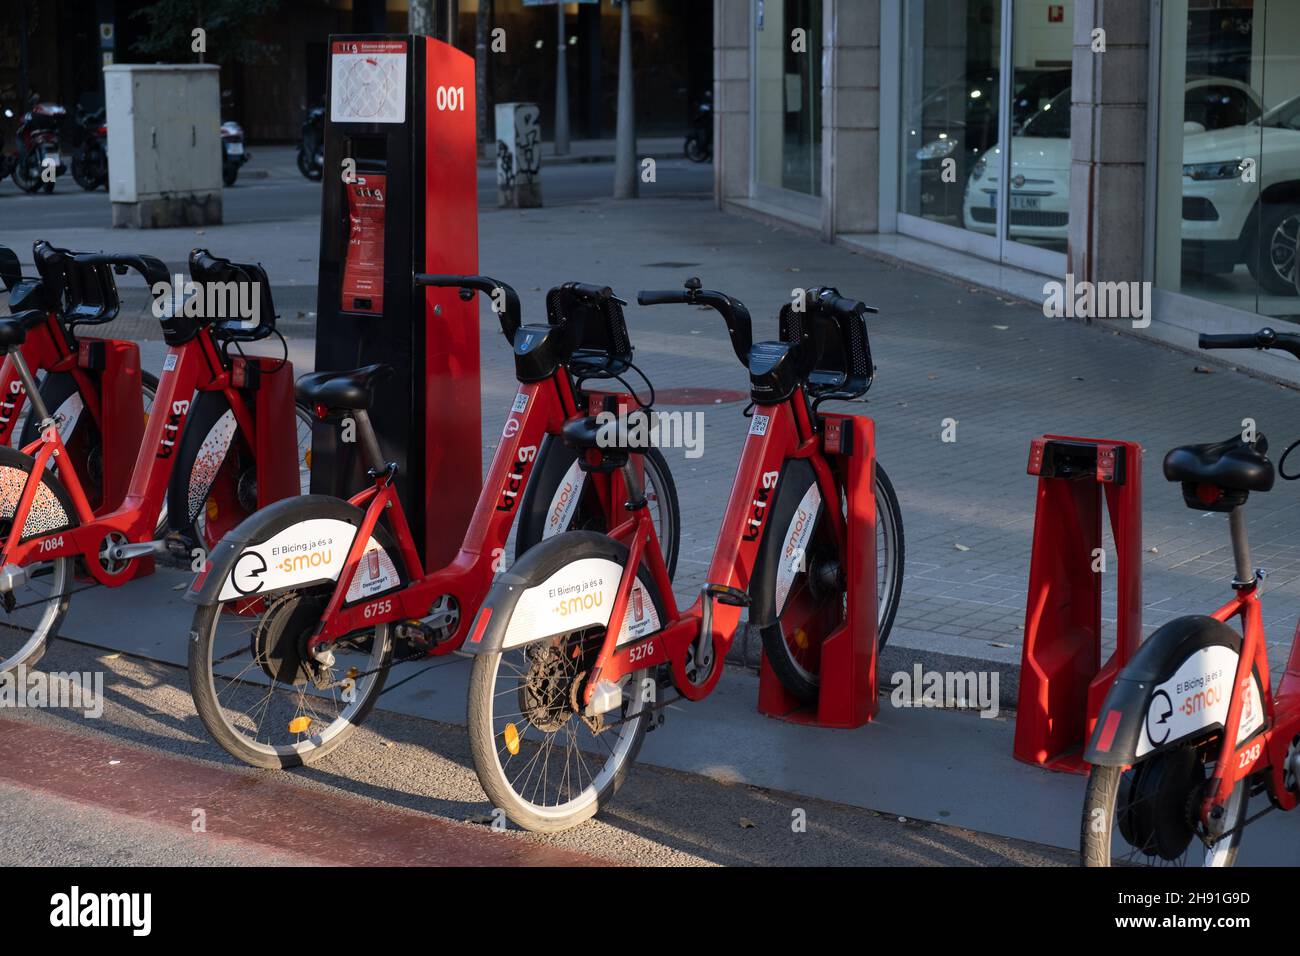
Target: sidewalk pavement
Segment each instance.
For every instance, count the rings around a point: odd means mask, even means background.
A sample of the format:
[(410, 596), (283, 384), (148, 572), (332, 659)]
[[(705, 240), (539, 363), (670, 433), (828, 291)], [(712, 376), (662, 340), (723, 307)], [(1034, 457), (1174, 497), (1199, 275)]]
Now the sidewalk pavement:
[[(1012, 701), (1022, 639), (1035, 484), (1025, 471), (1030, 439), (1047, 432), (1140, 441), (1144, 446), (1144, 625), (1148, 632), (1179, 614), (1210, 612), (1226, 600), (1232, 568), (1225, 516), (1190, 511), (1160, 473), (1161, 457), (1176, 444), (1220, 440), (1240, 431), (1243, 418), (1254, 418), (1279, 452), (1291, 441), (1300, 395), (1276, 385), (1221, 369), (1204, 375), (1193, 357), (1096, 327), (1050, 318), (1020, 302), (869, 258), (781, 229), (718, 213), (707, 200), (599, 201), (533, 210), (485, 210), (480, 215), (480, 269), (516, 286), (528, 318), (541, 316), (546, 288), (571, 278), (606, 283), (629, 300), (639, 288), (675, 288), (690, 274), (749, 303), (758, 339), (776, 337), (776, 313), (795, 287), (830, 284), (881, 309), (868, 321), (878, 374), (868, 402), (850, 406), (876, 418), (879, 460), (897, 488), (904, 518), (907, 560), (902, 600), (883, 673), (910, 669), (913, 661), (957, 659), (1003, 669), (1003, 701)], [(679, 449), (666, 452), (679, 490), (685, 527), (676, 588), (684, 596), (699, 592), (745, 432), (744, 401), (699, 407), (681, 406), (704, 414), (704, 455), (688, 460)], [(638, 361), (660, 390), (688, 386), (745, 391), (748, 383), (715, 313), (678, 307), (632, 308), (626, 310)], [(1273, 660), (1280, 664), (1300, 610), (1300, 510), (1294, 490), (1281, 481), (1271, 493), (1253, 495), (1248, 508), (1256, 564), (1270, 570), (1264, 603)], [(212, 227), (210, 242), (266, 261), (273, 282), (310, 280), (318, 248), (315, 222), (293, 222)], [(487, 308), (481, 314), (484, 461), (490, 456), (515, 387), (511, 359)], [(283, 324), (299, 371), (312, 357), (310, 321), (292, 318)], [(157, 230), (148, 243), (170, 261), (192, 245), (193, 230)], [(99, 242), (108, 230), (66, 230), (48, 237), (59, 244)], [(941, 441), (942, 422), (957, 420), (957, 442)], [(145, 351), (146, 366), (161, 363), (161, 343), (155, 341)], [(1104, 612), (1113, 628), (1113, 594), (1107, 593)]]
[[(612, 139), (571, 140), (569, 152), (562, 156), (556, 155), (554, 141), (544, 141), (541, 145), (541, 167), (587, 163), (611, 163), (615, 161), (616, 141)], [(256, 158), (257, 162), (251, 162), (240, 170), (240, 178), (269, 179), (277, 177), (277, 170), (294, 168), (297, 145), (251, 143), (248, 148), (250, 155)], [(637, 159), (652, 158), (659, 160), (683, 158), (685, 153), (686, 130), (681, 135), (669, 137), (639, 137), (636, 144)], [(482, 147), (478, 161), (479, 167), (493, 167), (496, 161), (494, 156), (483, 154), (487, 147)]]

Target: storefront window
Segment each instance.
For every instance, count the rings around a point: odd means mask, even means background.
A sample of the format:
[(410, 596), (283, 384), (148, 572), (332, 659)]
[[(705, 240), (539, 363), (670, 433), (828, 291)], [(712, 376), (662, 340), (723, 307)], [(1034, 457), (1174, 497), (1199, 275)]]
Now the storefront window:
[(1297, 244), (1300, 226), (1300, 4), (1290, 0), (1180, 0), (1166, 4), (1161, 55), (1160, 128), (1156, 238), (1158, 280), (1160, 287), (1271, 316), (1288, 317), (1300, 312), (1297, 296)]
[[(917, 0), (904, 5), (903, 94), (900, 170), (900, 212), (989, 236), (993, 241), (1015, 240), (1061, 252), (1065, 251), (1069, 217), (1070, 123), (1073, 4), (1014, 0), (1005, 19), (1002, 0)], [(1011, 29), (1012, 70), (1007, 130), (1001, 129), (1004, 73), (1001, 62), (1004, 29)], [(1009, 134), (1011, 149), (1010, 190), (1003, 191), (1001, 137)]]
[(1012, 117), (1008, 238), (1063, 253), (1068, 243), (1070, 199), (1073, 2), (1045, 3), (1036, 0), (1015, 0), (1012, 42), (1014, 66), (1013, 101), (1020, 115)]
[(1000, 0), (917, 0), (904, 5), (903, 86), (900, 174), (900, 210), (913, 216), (993, 234), (996, 217), (997, 185), (987, 193), (976, 184), (971, 201), (978, 211), (964, 214), (963, 207), (974, 170), (996, 144), (998, 138), (1000, 79)]
[(821, 192), (821, 56), (822, 0), (762, 0), (758, 6), (761, 14), (757, 21), (757, 73), (756, 178), (759, 185), (816, 196)]

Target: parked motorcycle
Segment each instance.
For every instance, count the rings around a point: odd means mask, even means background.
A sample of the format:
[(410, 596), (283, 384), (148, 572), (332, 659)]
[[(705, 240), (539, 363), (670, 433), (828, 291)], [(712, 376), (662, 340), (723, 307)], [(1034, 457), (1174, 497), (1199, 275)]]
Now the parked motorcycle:
[(300, 142), (297, 157), (298, 167), (301, 173), (309, 180), (318, 181), (322, 178), (324, 162), (324, 128), (325, 110), (322, 105), (308, 111), (306, 118), (302, 125)]
[[(10, 175), (14, 167), (16, 160), (16, 152), (8, 152), (4, 150), (4, 141), (8, 136), (0, 136), (0, 180)], [(12, 109), (6, 107), (3, 111), (3, 117), (7, 120), (12, 120), (15, 114)]]
[(250, 159), (252, 155), (245, 151), (244, 131), (241, 125), (234, 121), (226, 121), (221, 124), (222, 158), (222, 173), (224, 185), (229, 187), (236, 183), (240, 167)]
[(40, 102), (34, 93), (29, 102), (29, 109), (22, 117), (16, 133), (18, 148), (11, 174), (15, 185), (25, 192), (34, 193), (42, 189), (47, 193), (54, 192), (55, 179), (46, 180), (41, 177), (45, 167), (53, 166), (56, 177), (66, 171), (59, 149), (59, 128), (66, 113), (65, 108), (57, 104)]
[(701, 163), (712, 161), (713, 138), (712, 99), (711, 92), (706, 91), (696, 110), (691, 131), (685, 139), (685, 156), (693, 162)]
[(72, 174), (75, 181), (87, 192), (108, 185), (108, 157), (106, 145), (107, 129), (105, 121), (105, 110), (87, 111), (78, 106), (76, 123), (83, 133), (82, 141), (72, 155)]

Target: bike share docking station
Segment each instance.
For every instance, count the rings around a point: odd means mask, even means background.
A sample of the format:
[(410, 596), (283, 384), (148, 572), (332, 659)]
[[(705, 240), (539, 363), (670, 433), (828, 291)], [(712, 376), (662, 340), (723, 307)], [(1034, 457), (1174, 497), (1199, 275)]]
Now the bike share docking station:
[[(478, 269), (474, 60), (452, 47), (427, 36), (331, 36), (327, 85), (315, 365), (317, 371), (346, 370), (382, 362), (396, 373), (376, 384), (373, 423), (381, 445), (396, 462), (400, 496), (425, 566), (440, 566), (454, 559), (476, 503), (481, 483), (481, 428), (478, 308), (473, 296), (466, 302), (455, 288), (416, 288), (412, 277), (419, 273), (475, 275)], [(317, 423), (313, 431), (312, 492), (347, 497), (365, 485), (361, 448), (342, 440), (337, 423)]]
[[(1013, 753), (1021, 761), (1060, 771), (1083, 773), (1088, 767), (1081, 757), (1112, 681), (1136, 651), (1141, 639), (1141, 447), (1137, 443), (1048, 435), (1032, 440), (1027, 472), (1039, 477)], [(1102, 545), (1103, 500), (1117, 554), (1116, 581), (1117, 619), (1115, 650), (1103, 666), (1101, 659)]]
[(874, 421), (860, 416), (822, 413), (824, 452), (838, 464), (836, 477), (845, 489), (847, 500), (846, 524), (848, 537), (847, 608), (844, 623), (825, 638), (820, 647), (819, 682), (816, 706), (808, 706), (786, 691), (764, 654), (761, 661), (758, 712), (789, 721), (831, 728), (852, 729), (871, 721), (878, 712), (877, 680), (876, 507), (874, 488)]

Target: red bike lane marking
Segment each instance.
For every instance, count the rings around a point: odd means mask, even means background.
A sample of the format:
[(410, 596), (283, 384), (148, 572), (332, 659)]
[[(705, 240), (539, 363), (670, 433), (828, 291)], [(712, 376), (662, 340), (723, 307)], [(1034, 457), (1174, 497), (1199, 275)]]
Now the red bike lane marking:
[(0, 718), (0, 779), (30, 791), (43, 792), (179, 829), (191, 831), (195, 808), (205, 811), (206, 832), (194, 836), (270, 847), (337, 865), (484, 866), (589, 866), (610, 864), (601, 858), (536, 844), (470, 824), (454, 823), (400, 808), (379, 806), (357, 798), (295, 786), (269, 775), (259, 776), (179, 759), (125, 744)]

